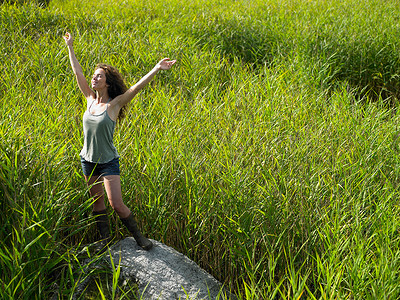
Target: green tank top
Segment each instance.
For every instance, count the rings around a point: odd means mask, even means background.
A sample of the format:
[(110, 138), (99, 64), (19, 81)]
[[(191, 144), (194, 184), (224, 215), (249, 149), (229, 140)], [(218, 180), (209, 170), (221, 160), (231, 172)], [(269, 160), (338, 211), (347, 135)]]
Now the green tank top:
[(90, 113), (90, 108), (94, 101), (93, 101), (85, 112), (83, 116), (84, 145), (80, 153), (80, 156), (87, 161), (95, 163), (107, 163), (115, 158), (119, 157), (118, 153), (113, 143), (113, 138), (116, 122), (110, 118), (107, 112), (108, 108), (108, 102), (105, 111), (97, 115)]

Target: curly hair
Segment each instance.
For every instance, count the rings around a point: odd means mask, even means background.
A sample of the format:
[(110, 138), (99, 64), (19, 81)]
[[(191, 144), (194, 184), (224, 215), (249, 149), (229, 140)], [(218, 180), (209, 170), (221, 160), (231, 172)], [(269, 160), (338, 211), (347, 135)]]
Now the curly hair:
[[(96, 65), (96, 69), (102, 68), (105, 72), (106, 78), (106, 82), (109, 86), (108, 89), (108, 93), (111, 98), (112, 99), (116, 98), (115, 97), (124, 93), (128, 90), (128, 88), (125, 83), (123, 78), (119, 71), (114, 67), (104, 63), (100, 63)], [(126, 105), (125, 105), (120, 109), (118, 117), (118, 122), (122, 122), (120, 121), (124, 118), (126, 111)]]

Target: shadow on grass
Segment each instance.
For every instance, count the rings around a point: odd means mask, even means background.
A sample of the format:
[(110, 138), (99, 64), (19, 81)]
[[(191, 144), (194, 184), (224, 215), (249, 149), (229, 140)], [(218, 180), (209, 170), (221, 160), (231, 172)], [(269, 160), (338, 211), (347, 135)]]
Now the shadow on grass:
[(237, 59), (246, 64), (250, 64), (254, 67), (266, 65), (271, 66), (277, 57), (285, 56), (291, 51), (291, 45), (282, 38), (280, 33), (276, 32), (274, 28), (269, 28), (260, 22), (254, 22), (250, 19), (224, 19), (216, 17), (198, 25), (192, 28), (190, 34), (196, 38), (199, 48), (208, 47), (218, 50), (224, 56), (228, 58), (232, 61)]
[(333, 29), (323, 24), (298, 32), (290, 25), (286, 26), (285, 22), (291, 21), (283, 19), (272, 20), (233, 18), (228, 19), (213, 17), (199, 22), (187, 32), (197, 40), (199, 48), (216, 50), (231, 61), (239, 61), (256, 69), (263, 66), (272, 67), (276, 65), (283, 64), (298, 70), (303, 69), (305, 76), (309, 75), (316, 79), (321, 87), (332, 91), (339, 83), (346, 83), (357, 99), (361, 99), (367, 97), (371, 100), (385, 99), (388, 104), (396, 104), (400, 96), (399, 75), (400, 71), (399, 56), (396, 50), (396, 43), (384, 34), (359, 31), (351, 34), (349, 29), (343, 28)]

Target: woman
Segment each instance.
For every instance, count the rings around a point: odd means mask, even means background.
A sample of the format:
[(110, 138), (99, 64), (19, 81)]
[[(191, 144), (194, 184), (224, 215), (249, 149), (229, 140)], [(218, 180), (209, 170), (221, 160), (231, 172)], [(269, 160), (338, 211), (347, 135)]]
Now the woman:
[(123, 117), (126, 105), (132, 100), (141, 89), (147, 85), (160, 70), (168, 70), (175, 64), (176, 60), (163, 59), (147, 74), (133, 86), (128, 89), (124, 83), (122, 77), (116, 69), (108, 65), (102, 64), (97, 65), (91, 81), (92, 90), (89, 86), (73, 50), (73, 36), (67, 32), (64, 37), (69, 53), (70, 62), (79, 87), (87, 101), (87, 109), (83, 116), (84, 144), (80, 154), (83, 172), (91, 195), (94, 199), (93, 212), (101, 240), (105, 246), (110, 242), (110, 229), (104, 201), (104, 186), (110, 204), (121, 220), (131, 233), (137, 242), (143, 249), (148, 250), (152, 248), (152, 242), (142, 235), (130, 210), (124, 203), (122, 197), (119, 164), (119, 155), (113, 143), (113, 137), (116, 121)]

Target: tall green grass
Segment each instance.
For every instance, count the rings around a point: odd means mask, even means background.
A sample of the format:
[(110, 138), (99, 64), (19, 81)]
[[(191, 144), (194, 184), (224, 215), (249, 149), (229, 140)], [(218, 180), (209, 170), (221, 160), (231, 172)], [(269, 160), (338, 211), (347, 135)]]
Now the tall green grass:
[[(89, 76), (97, 62), (107, 62), (118, 67), (132, 85), (161, 58), (167, 56), (179, 60), (173, 71), (161, 73), (130, 105), (128, 115), (116, 132), (116, 145), (122, 157), (122, 183), (125, 202), (135, 212), (146, 234), (175, 248), (195, 261), (243, 299), (395, 299), (399, 297), (398, 273), (400, 262), (398, 223), (399, 137), (397, 103), (399, 63), (396, 1), (323, 1), (176, 1), (167, 2), (125, 1), (50, 1), (46, 9), (33, 4), (0, 6), (0, 20), (4, 33), (1, 37), (0, 141), (1, 257), (0, 296), (4, 298), (43, 299), (58, 291), (58, 298), (71, 298), (87, 273), (81, 259), (87, 255), (84, 246), (93, 242), (94, 225), (90, 217), (91, 203), (80, 169), (78, 154), (82, 143), (81, 117), (85, 107), (71, 71), (62, 35), (67, 29), (75, 35), (75, 50), (85, 72)], [(97, 283), (102, 295), (115, 295), (119, 267), (114, 265), (112, 288)], [(114, 234), (121, 237), (127, 234), (114, 216)]]

